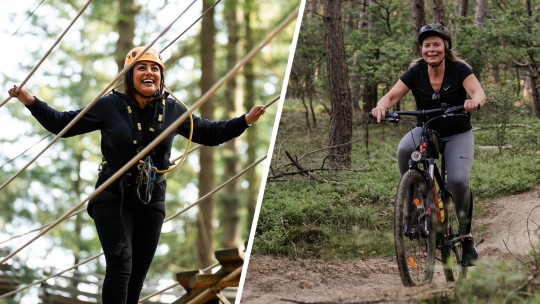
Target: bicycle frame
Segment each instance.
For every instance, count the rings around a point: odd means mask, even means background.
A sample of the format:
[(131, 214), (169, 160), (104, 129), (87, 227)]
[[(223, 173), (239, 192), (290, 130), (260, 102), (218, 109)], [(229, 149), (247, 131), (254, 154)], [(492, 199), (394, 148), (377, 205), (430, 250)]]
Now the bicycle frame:
[[(440, 249), (444, 272), (448, 281), (454, 281), (453, 266), (460, 262), (460, 257), (456, 246), (461, 240), (455, 233), (455, 212), (449, 203), (452, 197), (446, 186), (446, 167), (444, 153), (441, 158), (441, 171), (436, 164), (439, 157), (439, 149), (438, 134), (433, 130), (429, 128), (429, 123), (433, 120), (463, 112), (463, 107), (454, 107), (429, 110), (411, 111), (399, 111), (387, 113), (386, 120), (392, 122), (398, 122), (401, 115), (416, 116), (422, 125), (419, 143), (415, 143), (416, 149), (411, 155), (409, 162), (409, 170), (403, 175), (396, 195), (394, 235), (396, 239), (396, 254), (401, 277), (405, 286), (412, 286), (430, 281), (433, 273), (435, 250)], [(422, 250), (419, 246), (425, 246), (427, 259), (420, 258), (419, 263), (425, 263), (425, 270), (424, 275), (416, 269), (415, 259)], [(404, 236), (408, 239), (410, 243), (403, 242)], [(417, 192), (423, 195), (417, 199)], [(436, 218), (432, 216), (436, 212)], [(418, 204), (421, 199), (422, 205)], [(453, 263), (451, 259), (458, 263)]]

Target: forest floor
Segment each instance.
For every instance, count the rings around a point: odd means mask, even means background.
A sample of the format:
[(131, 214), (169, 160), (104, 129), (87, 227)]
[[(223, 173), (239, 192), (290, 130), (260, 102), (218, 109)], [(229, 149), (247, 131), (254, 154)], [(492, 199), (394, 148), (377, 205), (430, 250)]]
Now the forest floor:
[[(452, 292), (453, 283), (446, 283), (442, 272), (435, 272), (433, 283), (427, 286), (406, 288), (402, 285), (394, 257), (385, 257), (362, 260), (338, 260), (328, 261), (313, 259), (298, 259), (283, 257), (252, 255), (250, 261), (241, 299), (241, 303), (255, 304), (272, 303), (359, 303), (414, 302), (421, 297), (428, 297), (431, 293)], [(534, 236), (529, 237), (528, 228), (533, 236), (540, 226), (540, 208), (534, 208), (540, 206), (540, 185), (530, 191), (520, 194), (497, 199), (488, 204), (482, 218), (476, 218), (473, 224), (475, 241), (483, 240), (477, 247), (480, 258), (478, 265), (470, 268), (469, 272), (480, 271), (484, 268), (502, 261), (519, 258), (532, 250), (531, 243), (538, 242)]]

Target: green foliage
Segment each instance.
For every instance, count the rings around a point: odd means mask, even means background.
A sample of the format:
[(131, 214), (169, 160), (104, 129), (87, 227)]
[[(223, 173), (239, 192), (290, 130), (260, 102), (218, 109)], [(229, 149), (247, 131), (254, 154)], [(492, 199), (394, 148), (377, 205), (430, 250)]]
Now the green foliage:
[(454, 297), (456, 302), (465, 303), (534, 303), (538, 301), (539, 296), (535, 294), (530, 294), (527, 289), (534, 289), (538, 283), (534, 283), (528, 288), (525, 283), (529, 275), (530, 265), (518, 263), (516, 260), (504, 261), (498, 261), (488, 260), (480, 263), (477, 267), (482, 268), (482, 272), (471, 271), (467, 279), (456, 284)]
[[(264, 204), (259, 218), (254, 251), (267, 254), (277, 254), (301, 257), (316, 257), (328, 259), (338, 258), (346, 256), (354, 257), (359, 255), (367, 257), (377, 254), (387, 254), (392, 244), (388, 236), (373, 235), (364, 228), (373, 227), (379, 231), (386, 231), (391, 224), (389, 216), (381, 217), (377, 215), (383, 213), (390, 215), (388, 208), (383, 205), (351, 200), (342, 196), (347, 190), (331, 184), (317, 184), (307, 181), (298, 181), (281, 184), (269, 184), (266, 189), (264, 199)], [(353, 196), (360, 196), (362, 189), (357, 189)]]

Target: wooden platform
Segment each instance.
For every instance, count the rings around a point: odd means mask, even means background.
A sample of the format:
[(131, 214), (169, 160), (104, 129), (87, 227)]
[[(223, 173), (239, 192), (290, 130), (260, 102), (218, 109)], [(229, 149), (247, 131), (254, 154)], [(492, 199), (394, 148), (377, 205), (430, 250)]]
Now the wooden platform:
[(237, 248), (233, 249), (226, 249), (215, 251), (215, 258), (220, 262), (221, 269), (213, 274), (206, 274), (199, 270), (189, 271), (177, 273), (176, 278), (179, 284), (183, 286), (187, 293), (172, 304), (194, 304), (205, 303), (209, 304), (218, 303), (230, 303), (228, 299), (220, 292), (227, 287), (238, 287), (242, 268), (244, 261), (244, 252)]
[[(17, 270), (12, 264), (8, 263), (9, 264), (0, 264), (0, 295), (8, 293), (15, 290), (19, 287), (20, 283), (20, 275)], [(1, 259), (8, 255), (9, 251), (4, 248), (0, 248), (0, 259)], [(9, 298), (13, 298), (14, 296), (9, 296)]]

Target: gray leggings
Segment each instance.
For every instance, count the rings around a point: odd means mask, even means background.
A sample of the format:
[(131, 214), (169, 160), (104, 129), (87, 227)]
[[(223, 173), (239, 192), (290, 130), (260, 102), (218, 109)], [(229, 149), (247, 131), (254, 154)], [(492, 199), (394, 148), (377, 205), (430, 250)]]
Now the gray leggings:
[[(474, 139), (472, 130), (455, 135), (446, 137), (440, 137), (439, 141), (444, 148), (444, 155), (446, 163), (447, 173), (447, 183), (449, 190), (453, 197), (455, 203), (459, 224), (461, 234), (467, 234), (471, 232), (472, 210), (470, 188), (470, 177), (474, 155)], [(421, 127), (416, 127), (405, 135), (399, 143), (397, 153), (399, 169), (402, 176), (408, 169), (408, 163), (411, 153), (416, 149), (416, 145), (419, 143), (422, 129)]]

